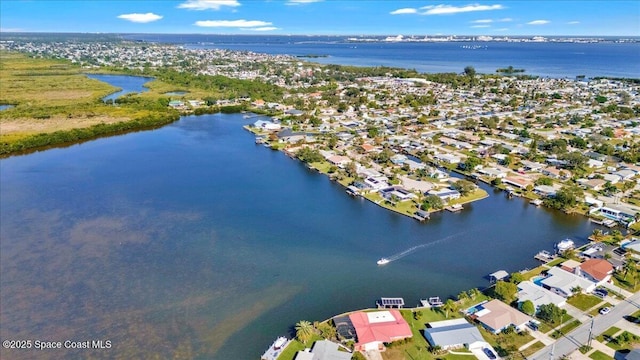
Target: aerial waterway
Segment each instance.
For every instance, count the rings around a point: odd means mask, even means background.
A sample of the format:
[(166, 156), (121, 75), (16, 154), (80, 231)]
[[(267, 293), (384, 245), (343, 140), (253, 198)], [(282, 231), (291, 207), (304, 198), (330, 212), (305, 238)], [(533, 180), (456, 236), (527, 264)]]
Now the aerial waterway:
[[(64, 341), (64, 334), (84, 334), (89, 338), (108, 338), (115, 344), (110, 357), (166, 357), (185, 349), (193, 349), (193, 358), (220, 359), (257, 359), (273, 340), (274, 334), (287, 334), (291, 326), (302, 319), (318, 320), (351, 310), (371, 306), (378, 297), (388, 294), (416, 302), (430, 294), (444, 298), (487, 283), (483, 276), (500, 268), (511, 272), (537, 265), (532, 256), (569, 236), (580, 245), (596, 226), (581, 216), (573, 216), (532, 205), (521, 199), (509, 199), (484, 184), (478, 184), (491, 196), (467, 205), (461, 213), (435, 213), (424, 224), (346, 195), (342, 186), (282, 153), (254, 144), (254, 136), (241, 128), (256, 119), (243, 119), (243, 114), (216, 114), (185, 117), (163, 128), (96, 140), (68, 147), (0, 160), (0, 296), (3, 339), (38, 338)], [(381, 254), (394, 254), (394, 264), (381, 270), (371, 262)], [(62, 350), (55, 355), (60, 358), (80, 358), (88, 356), (83, 350)]]
[(394, 261), (396, 261), (411, 254), (416, 251), (422, 249), (429, 247), (448, 241), (452, 239), (463, 235), (467, 233), (466, 230), (465, 232), (461, 232), (439, 239), (435, 241), (413, 246), (401, 252), (395, 254), (388, 257), (384, 257), (377, 261), (378, 265), (384, 265)]

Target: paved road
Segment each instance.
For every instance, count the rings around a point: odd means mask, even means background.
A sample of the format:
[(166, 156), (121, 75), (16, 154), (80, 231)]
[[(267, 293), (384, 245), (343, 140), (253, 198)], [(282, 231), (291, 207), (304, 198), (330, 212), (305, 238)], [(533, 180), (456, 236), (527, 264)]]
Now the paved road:
[[(558, 359), (566, 354), (570, 354), (588, 341), (589, 331), (592, 323), (589, 321), (577, 328), (568, 335), (563, 337), (556, 342), (552, 358), (550, 356), (553, 346), (547, 346), (534, 354), (527, 359), (539, 360)], [(640, 308), (640, 293), (637, 293), (624, 301), (622, 301), (612, 309), (610, 313), (606, 315), (600, 315), (594, 318), (593, 331), (593, 337), (603, 332), (620, 320), (624, 316), (634, 312)]]

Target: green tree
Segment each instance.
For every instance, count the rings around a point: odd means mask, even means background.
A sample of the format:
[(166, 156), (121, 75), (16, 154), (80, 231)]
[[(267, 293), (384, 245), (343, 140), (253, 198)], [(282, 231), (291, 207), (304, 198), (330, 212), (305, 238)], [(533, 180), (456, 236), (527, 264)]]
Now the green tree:
[(521, 305), (521, 309), (524, 313), (529, 315), (532, 316), (535, 314), (535, 307), (532, 301), (528, 300), (525, 300)]
[(560, 308), (554, 304), (550, 303), (551, 304), (544, 304), (539, 306), (536, 314), (538, 318), (549, 323), (553, 326), (556, 326), (562, 322), (562, 319), (566, 313), (566, 310)]
[(474, 67), (472, 66), (466, 66), (464, 69), (464, 74), (469, 77), (471, 78), (475, 77), (476, 73), (476, 71)]
[(295, 326), (296, 336), (301, 342), (305, 343), (310, 340), (314, 333), (314, 328), (311, 322), (304, 320), (300, 320)]
[(426, 211), (426, 210), (433, 209), (438, 210), (443, 208), (444, 206), (442, 199), (436, 195), (431, 194), (426, 196), (422, 203), (421, 208)]
[(511, 274), (510, 275), (510, 282), (516, 284), (516, 285), (525, 280), (523, 275), (519, 272), (515, 272)]
[(495, 285), (494, 293), (499, 299), (509, 304), (515, 300), (517, 292), (517, 287), (514, 283), (502, 281), (498, 281)]
[(451, 186), (451, 187), (461, 193), (461, 195), (465, 196), (475, 190), (476, 186), (471, 182), (467, 180), (461, 179), (457, 181)]
[(442, 308), (443, 311), (445, 311), (446, 318), (448, 318), (449, 312), (455, 312), (457, 309), (457, 304), (451, 299), (447, 299), (443, 305)]
[(480, 158), (473, 156), (468, 156), (463, 164), (464, 169), (467, 171), (473, 171), (477, 165), (478, 165), (482, 164), (482, 160)]

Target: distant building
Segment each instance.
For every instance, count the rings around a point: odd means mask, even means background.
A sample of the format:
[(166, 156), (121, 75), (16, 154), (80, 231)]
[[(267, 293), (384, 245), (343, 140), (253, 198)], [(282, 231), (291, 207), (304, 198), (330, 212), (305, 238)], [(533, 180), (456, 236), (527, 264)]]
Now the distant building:
[(304, 350), (297, 352), (295, 359), (298, 360), (350, 360), (352, 356), (351, 352), (341, 351), (340, 352), (338, 344), (332, 342), (328, 340), (317, 340), (311, 349), (308, 348)]

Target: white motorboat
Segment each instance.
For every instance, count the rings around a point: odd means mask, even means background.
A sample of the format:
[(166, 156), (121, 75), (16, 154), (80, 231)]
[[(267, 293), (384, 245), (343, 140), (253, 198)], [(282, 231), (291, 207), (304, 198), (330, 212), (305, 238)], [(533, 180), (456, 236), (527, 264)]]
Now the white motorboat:
[(376, 262), (378, 263), (376, 264), (380, 265), (384, 265), (390, 262), (389, 260), (385, 258), (382, 258)]

